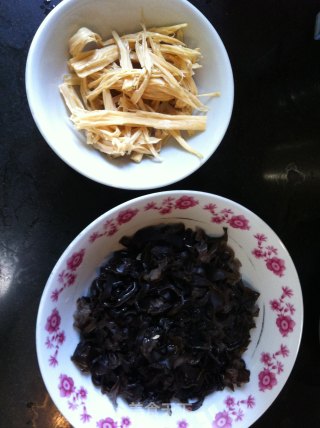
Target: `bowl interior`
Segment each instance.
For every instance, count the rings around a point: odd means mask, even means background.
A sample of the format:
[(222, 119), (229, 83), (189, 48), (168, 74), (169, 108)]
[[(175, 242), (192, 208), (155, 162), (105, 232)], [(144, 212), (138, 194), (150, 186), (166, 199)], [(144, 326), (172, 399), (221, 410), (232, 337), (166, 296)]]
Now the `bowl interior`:
[[(42, 297), (37, 322), (37, 350), (40, 369), (49, 392), (59, 408), (74, 426), (81, 426), (81, 419), (88, 417), (93, 426), (108, 417), (120, 424), (122, 419), (127, 418), (132, 422), (132, 427), (147, 426), (152, 422), (155, 427), (177, 427), (179, 421), (188, 421), (189, 426), (212, 427), (213, 423), (226, 408), (226, 399), (230, 397), (242, 404), (237, 410), (243, 417), (243, 426), (249, 426), (263, 413), (277, 396), (287, 379), (293, 366), (300, 343), (303, 313), (302, 297), (299, 282), (292, 260), (275, 234), (265, 223), (252, 213), (239, 205), (220, 197), (199, 192), (182, 192), (174, 191), (140, 197), (111, 210), (88, 226), (70, 245), (61, 257), (51, 274)], [(73, 328), (73, 317), (77, 298), (85, 294), (103, 262), (110, 253), (119, 248), (119, 239), (124, 235), (130, 235), (140, 228), (152, 224), (181, 221), (193, 228), (199, 226), (212, 235), (221, 235), (224, 227), (228, 227), (229, 242), (242, 264), (241, 271), (244, 281), (261, 294), (258, 301), (260, 313), (256, 322), (257, 326), (251, 333), (251, 342), (244, 358), (251, 373), (250, 382), (233, 392), (225, 390), (208, 396), (200, 411), (188, 412), (179, 405), (174, 403), (172, 417), (165, 412), (157, 412), (156, 420), (152, 411), (128, 405), (120, 400), (116, 411), (108, 400), (93, 384), (89, 376), (80, 373), (70, 359), (79, 340), (78, 332)], [(86, 389), (85, 398), (81, 398), (80, 389)], [(260, 257), (258, 250), (267, 253), (264, 258)]]
[[(82, 174), (98, 182), (115, 187), (131, 189), (140, 189), (155, 188), (176, 182), (198, 169), (214, 152), (223, 138), (230, 120), (233, 103), (233, 79), (229, 59), (220, 37), (206, 18), (193, 6), (185, 0), (147, 0), (126, 1), (122, 0), (65, 0), (54, 9), (43, 22), (35, 36), (29, 52), (26, 71), (26, 85), (29, 105), (38, 128), (52, 149), (68, 164)], [(121, 159), (111, 161), (105, 159), (104, 155), (85, 145), (84, 135), (74, 129), (69, 119), (69, 114), (60, 95), (58, 87), (67, 71), (68, 52), (67, 47), (69, 38), (82, 26), (86, 26), (100, 34), (105, 38), (109, 37), (113, 29), (122, 34), (139, 30), (141, 21), (145, 23), (147, 27), (169, 25), (184, 22), (189, 23), (185, 34), (186, 42), (192, 48), (200, 47), (203, 57), (201, 61), (203, 68), (197, 71), (195, 79), (201, 93), (221, 91), (221, 97), (202, 99), (209, 108), (206, 131), (187, 139), (204, 157), (200, 160), (177, 146), (168, 145), (161, 151), (162, 163), (146, 159), (141, 163), (137, 164)]]

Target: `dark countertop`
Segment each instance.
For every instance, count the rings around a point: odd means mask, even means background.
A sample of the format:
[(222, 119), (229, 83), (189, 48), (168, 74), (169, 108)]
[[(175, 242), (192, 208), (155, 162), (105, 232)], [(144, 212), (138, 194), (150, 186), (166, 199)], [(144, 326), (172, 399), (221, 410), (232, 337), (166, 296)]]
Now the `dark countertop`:
[[(320, 256), (320, 134), (319, 130), (320, 96), (320, 41), (314, 40), (315, 18), (320, 9), (320, 2), (313, 0), (258, 0), (192, 0), (194, 4), (207, 16), (219, 33), (229, 54), (235, 78), (235, 104), (230, 126), (218, 150), (204, 166), (190, 177), (165, 189), (194, 189), (219, 194), (242, 204), (266, 221), (282, 240), (292, 257), (300, 277), (305, 307), (304, 329), (300, 351), (294, 368), (283, 390), (267, 412), (254, 424), (254, 428), (320, 426), (320, 348), (319, 343), (320, 289), (318, 267)], [(27, 52), (33, 36), (48, 10), (59, 1), (17, 0), (0, 2), (1, 143), (0, 162), (0, 426), (10, 428), (29, 426), (41, 428), (61, 428), (70, 426), (56, 409), (46, 391), (39, 372), (35, 348), (35, 326), (38, 306), (45, 283), (56, 261), (69, 243), (91, 221), (115, 205), (147, 192), (123, 191), (100, 185), (78, 174), (60, 160), (43, 140), (32, 119), (25, 94), (24, 75)]]

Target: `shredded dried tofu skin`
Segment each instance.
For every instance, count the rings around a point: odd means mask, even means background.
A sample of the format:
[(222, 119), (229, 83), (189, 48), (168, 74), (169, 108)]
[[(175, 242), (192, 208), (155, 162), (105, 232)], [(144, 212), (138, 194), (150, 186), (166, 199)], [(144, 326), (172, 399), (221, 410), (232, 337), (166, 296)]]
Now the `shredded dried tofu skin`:
[(70, 118), (76, 128), (86, 133), (87, 144), (112, 157), (129, 156), (133, 162), (140, 162), (144, 156), (160, 159), (159, 153), (169, 138), (173, 138), (182, 148), (201, 158), (201, 154), (189, 145), (182, 134), (190, 135), (206, 129), (206, 114), (192, 115), (193, 111), (206, 112), (208, 108), (199, 100), (201, 96), (214, 97), (220, 94), (216, 91), (199, 94), (193, 76), (196, 69), (201, 67), (198, 62), (201, 58), (201, 51), (187, 47), (183, 41), (183, 32), (187, 25), (184, 23), (171, 26), (146, 29), (142, 24), (142, 30), (134, 34), (120, 35), (114, 30), (109, 39), (105, 40), (98, 34), (85, 27), (80, 28), (69, 40), (70, 58), (68, 62), (70, 74), (64, 77), (64, 81), (60, 86), (60, 92), (71, 114)]

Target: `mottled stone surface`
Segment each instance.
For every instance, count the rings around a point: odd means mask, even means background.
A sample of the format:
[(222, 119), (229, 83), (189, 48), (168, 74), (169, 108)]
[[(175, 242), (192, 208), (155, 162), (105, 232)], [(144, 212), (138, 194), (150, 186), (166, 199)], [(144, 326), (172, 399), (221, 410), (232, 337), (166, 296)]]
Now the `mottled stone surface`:
[[(235, 82), (235, 104), (230, 126), (221, 145), (209, 161), (190, 177), (165, 189), (194, 189), (219, 194), (243, 204), (264, 219), (280, 237), (293, 258), (301, 281), (305, 307), (305, 321), (301, 348), (293, 371), (285, 387), (268, 411), (254, 424), (254, 428), (320, 426), (319, 398), (320, 394), (320, 348), (319, 344), (320, 288), (319, 282), (320, 202), (320, 138), (319, 126), (320, 74), (320, 41), (314, 40), (315, 19), (320, 7), (319, 1), (249, 0), (193, 0), (193, 4), (203, 12), (216, 28), (225, 44), (232, 64)], [(88, 223), (113, 206), (146, 192), (116, 190), (93, 182), (80, 175), (61, 161), (43, 140), (34, 123), (27, 104), (24, 81), (25, 64), (32, 37), (45, 16), (58, 1), (24, 0), (4, 1), (0, 2), (0, 106), (1, 139), (0, 164), (0, 426), (11, 428), (33, 427), (44, 428), (61, 428), (70, 426), (58, 412), (47, 393), (39, 372), (35, 348), (35, 330), (37, 311), (43, 288), (54, 264), (68, 244)]]

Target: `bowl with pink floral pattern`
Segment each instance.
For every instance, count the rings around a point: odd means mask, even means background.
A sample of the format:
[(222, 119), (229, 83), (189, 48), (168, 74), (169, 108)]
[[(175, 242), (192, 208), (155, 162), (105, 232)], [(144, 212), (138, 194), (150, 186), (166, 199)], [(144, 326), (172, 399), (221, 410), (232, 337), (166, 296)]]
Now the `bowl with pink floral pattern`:
[[(248, 209), (228, 199), (211, 194), (194, 191), (165, 191), (142, 196), (124, 203), (110, 210), (95, 220), (80, 233), (63, 253), (50, 275), (44, 290), (39, 307), (36, 330), (37, 355), (42, 376), (49, 393), (60, 411), (74, 427), (103, 428), (138, 428), (152, 426), (156, 428), (243, 428), (251, 426), (272, 404), (285, 384), (294, 365), (301, 339), (303, 320), (303, 300), (298, 276), (290, 255), (278, 237), (266, 223)], [(109, 400), (92, 382), (90, 376), (81, 373), (70, 359), (79, 341), (79, 334), (72, 324), (78, 298), (86, 294), (100, 267), (108, 255), (121, 247), (118, 240), (125, 235), (129, 236), (144, 226), (176, 222), (182, 222), (193, 229), (200, 226), (208, 235), (219, 236), (226, 227), (228, 231), (228, 241), (241, 263), (241, 273), (244, 281), (260, 293), (258, 303), (260, 311), (255, 328), (251, 330), (251, 342), (243, 357), (250, 372), (250, 381), (233, 391), (228, 389), (208, 395), (198, 411), (190, 411), (183, 404), (173, 403), (170, 414), (167, 406), (162, 407), (156, 404), (143, 407), (141, 403), (128, 404), (119, 398), (116, 410)]]

